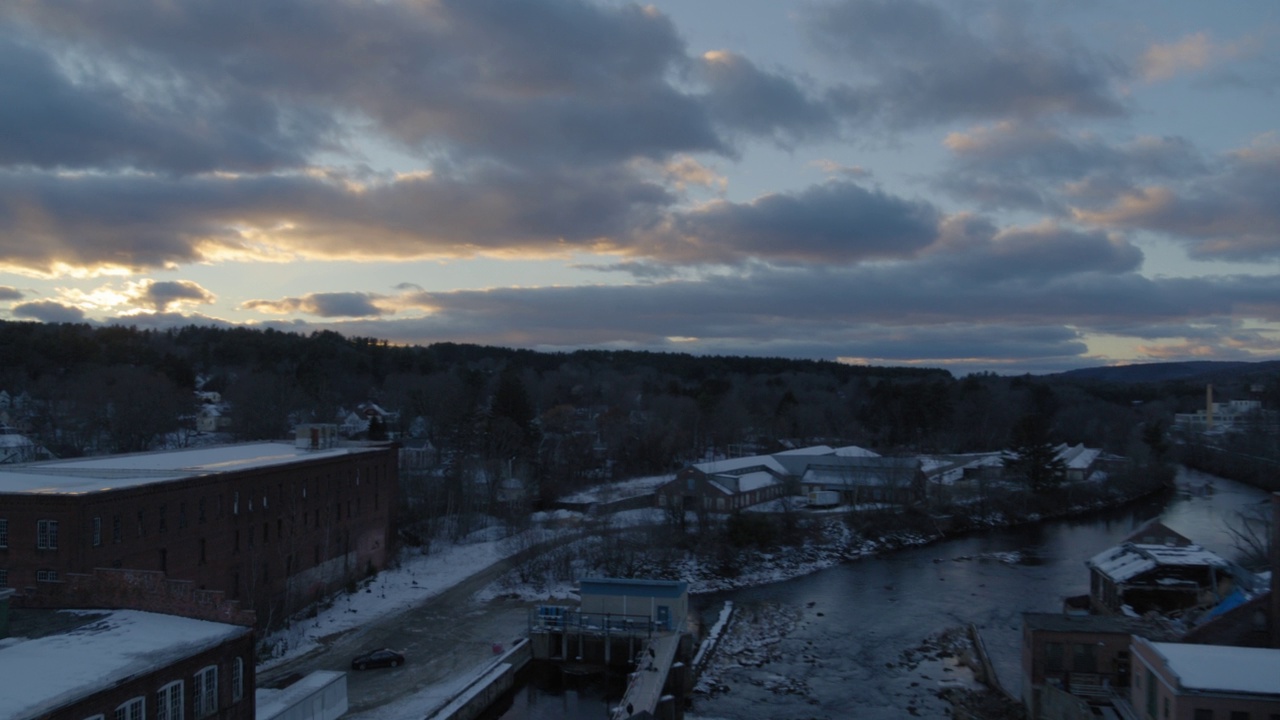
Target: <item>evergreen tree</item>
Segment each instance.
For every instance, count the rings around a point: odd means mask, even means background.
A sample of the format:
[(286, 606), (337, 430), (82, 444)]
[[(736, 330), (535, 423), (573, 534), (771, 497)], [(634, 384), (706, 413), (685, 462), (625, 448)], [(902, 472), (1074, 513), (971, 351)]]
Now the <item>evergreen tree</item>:
[(1034, 492), (1043, 492), (1057, 487), (1065, 477), (1065, 463), (1058, 454), (1056, 447), (1049, 438), (1047, 422), (1042, 415), (1032, 414), (1022, 417), (1014, 426), (1004, 466), (1007, 472), (1016, 477), (1023, 477)]

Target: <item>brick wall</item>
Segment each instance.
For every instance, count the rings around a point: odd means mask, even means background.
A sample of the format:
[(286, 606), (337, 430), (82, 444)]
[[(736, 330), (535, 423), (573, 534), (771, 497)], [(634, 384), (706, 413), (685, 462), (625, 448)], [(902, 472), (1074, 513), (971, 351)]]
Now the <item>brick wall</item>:
[[(156, 718), (156, 693), (167, 684), (179, 680), (183, 681), (184, 717), (196, 718), (193, 705), (193, 679), (196, 673), (211, 665), (218, 666), (218, 712), (202, 717), (214, 720), (255, 720), (254, 690), (256, 683), (253, 660), (253, 633), (248, 630), (243, 634), (213, 648), (131, 679), (112, 688), (106, 688), (88, 697), (72, 701), (53, 713), (51, 717), (79, 720), (101, 713), (107, 718), (112, 718), (116, 707), (138, 696), (145, 697), (145, 718)], [(242, 660), (244, 682), (242, 697), (234, 701), (232, 693), (232, 669), (236, 657)]]
[(251, 627), (256, 623), (253, 611), (240, 609), (240, 602), (227, 599), (222, 591), (196, 589), (193, 582), (166, 578), (162, 572), (125, 569), (100, 569), (90, 574), (69, 573), (58, 583), (40, 583), (32, 593), (16, 597), (15, 606), (31, 608), (77, 608), (92, 607), (141, 610)]
[[(398, 482), (397, 449), (388, 447), (361, 452), (76, 495), (0, 493), (0, 516), (8, 519), (9, 547), (0, 550), (0, 567), (8, 570), (8, 583), (22, 595), (46, 596), (58, 591), (57, 584), (37, 581), (39, 571), (55, 571), (63, 582), (71, 574), (93, 575), (96, 568), (157, 571), (168, 579), (191, 582), (192, 591), (220, 591), (256, 614), (261, 626), (275, 626), (306, 603), (386, 566), (391, 556)], [(42, 519), (58, 520), (58, 548), (37, 549), (37, 522)]]

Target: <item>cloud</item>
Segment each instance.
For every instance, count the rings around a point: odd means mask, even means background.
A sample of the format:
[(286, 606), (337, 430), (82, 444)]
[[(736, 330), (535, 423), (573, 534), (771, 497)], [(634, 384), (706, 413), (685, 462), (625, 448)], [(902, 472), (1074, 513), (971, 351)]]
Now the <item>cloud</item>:
[(1174, 136), (1141, 136), (1119, 145), (1089, 132), (1069, 133), (1037, 123), (1003, 121), (947, 134), (943, 145), (951, 152), (950, 164), (931, 182), (936, 187), (985, 209), (1031, 209), (1066, 216), (1070, 204), (1102, 198), (1108, 199), (1147, 180), (1180, 178), (1205, 173), (1209, 163), (1187, 139)]
[(142, 168), (178, 173), (204, 172), (215, 169), (256, 171), (302, 165), (306, 152), (320, 144), (330, 129), (324, 119), (278, 105), (268, 98), (223, 87), (221, 92), (163, 77), (163, 68), (135, 62), (125, 53), (108, 53), (89, 63), (51, 42), (47, 45), (17, 38), (0, 24), (0, 64), (6, 68), (6, 82), (0, 86), (0, 164), (60, 168)]
[(1186, 35), (1171, 43), (1152, 43), (1142, 55), (1138, 64), (1140, 73), (1144, 80), (1151, 83), (1165, 81), (1181, 75), (1202, 73), (1225, 62), (1259, 54), (1260, 50), (1273, 41), (1260, 35), (1246, 36), (1231, 42), (1216, 42), (1208, 33), (1202, 31)]
[[(612, 8), (576, 0), (517, 3), (489, 0), (426, 3), (337, 0), (319, 6), (299, 0), (284, 0), (265, 8), (254, 3), (193, 0), (156, 12), (149, 2), (122, 2), (109, 7), (83, 0), (52, 0), (19, 4), (8, 12), (55, 52), (91, 54), (105, 67), (104, 78), (128, 77), (127, 87), (158, 88), (164, 97), (131, 98), (143, 117), (158, 116), (168, 129), (168, 113), (201, 119), (193, 131), (194, 153), (231, 149), (291, 166), (298, 150), (350, 150), (353, 131), (373, 132), (418, 155), (465, 161), (482, 157), (520, 166), (608, 163), (639, 157), (659, 159), (676, 152), (727, 151), (699, 98), (674, 84), (675, 74), (690, 61), (670, 19), (637, 5)], [(153, 147), (134, 151), (159, 154), (172, 143), (162, 133)], [(137, 122), (127, 125), (128, 137), (146, 141)], [(103, 79), (104, 96), (122, 92)]]
[(15, 288), (8, 286), (0, 286), (0, 301), (7, 301), (20, 300), (24, 298), (24, 293)]
[(938, 255), (925, 260), (844, 268), (754, 268), (748, 273), (620, 286), (518, 288), (421, 294), (411, 301), (433, 308), (428, 316), (388, 320), (359, 320), (321, 326), (347, 333), (385, 337), (397, 342), (464, 342), (560, 351), (583, 347), (624, 348), (706, 353), (893, 360), (937, 359), (935, 364), (970, 368), (1061, 369), (1094, 361), (1088, 338), (1143, 333), (1151, 345), (1174, 342), (1198, 332), (1201, 345), (1220, 343), (1234, 355), (1270, 354), (1277, 334), (1263, 330), (1252, 336), (1241, 327), (1250, 320), (1280, 321), (1280, 303), (1270, 278), (1249, 276), (1188, 279), (1148, 279), (1134, 273), (1078, 272), (1018, 282), (974, 282), (967, 269), (955, 269), (954, 258)]
[(65, 305), (52, 301), (37, 301), (15, 305), (12, 309), (12, 315), (17, 318), (30, 319), (48, 323), (61, 323), (80, 322), (85, 319), (85, 312), (78, 308)]
[[(1112, 84), (1125, 73), (1116, 61), (1096, 55), (1061, 32), (1051, 37), (1036, 36), (997, 4), (981, 15), (961, 17), (950, 3), (946, 7), (919, 0), (844, 0), (811, 8), (804, 24), (810, 37), (833, 58), (849, 62), (855, 81), (831, 93), (831, 99), (853, 118), (876, 118), (894, 128), (914, 127), (960, 119), (1045, 116), (1053, 114), (1098, 117), (1122, 115), (1126, 111)], [(981, 18), (994, 19), (986, 29), (979, 27)]]
[(1126, 190), (1106, 204), (1084, 205), (1073, 209), (1074, 218), (1081, 223), (1106, 227), (1143, 229), (1162, 233), (1185, 243), (1192, 257), (1209, 260), (1271, 260), (1280, 258), (1280, 203), (1275, 190), (1280, 184), (1280, 144), (1274, 136), (1263, 136), (1251, 147), (1228, 153), (1216, 159), (1207, 172), (1160, 184), (1148, 184)]
[(345, 292), (334, 293), (312, 293), (302, 297), (273, 300), (250, 300), (241, 304), (241, 308), (256, 310), (267, 313), (284, 314), (299, 312), (326, 318), (345, 317), (377, 317), (385, 315), (394, 314), (395, 310), (382, 304), (383, 296), (367, 293)]
[(928, 203), (903, 199), (878, 190), (869, 190), (851, 182), (832, 181), (794, 193), (772, 193), (746, 203), (714, 201), (686, 211), (674, 212), (664, 224), (645, 233), (636, 253), (665, 262), (740, 263), (753, 259), (782, 262), (819, 262), (841, 264), (873, 259), (909, 257), (936, 239), (939, 212)]
[(706, 96), (706, 102), (711, 116), (725, 126), (754, 135), (772, 138), (780, 144), (788, 146), (811, 137), (831, 137), (837, 129), (837, 120), (827, 103), (807, 97), (799, 83), (780, 74), (762, 71), (744, 56), (727, 51), (709, 51), (701, 57), (700, 70), (710, 89)]
[(173, 281), (161, 281), (145, 280), (136, 285), (134, 291), (138, 299), (153, 307), (156, 312), (164, 312), (174, 305), (213, 304), (217, 298), (210, 292), (194, 282), (185, 280)]

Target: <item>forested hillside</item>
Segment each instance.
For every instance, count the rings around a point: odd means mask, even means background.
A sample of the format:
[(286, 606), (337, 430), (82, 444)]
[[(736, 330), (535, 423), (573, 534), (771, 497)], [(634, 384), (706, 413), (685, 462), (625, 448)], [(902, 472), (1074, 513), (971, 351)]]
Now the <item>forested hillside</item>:
[[(400, 347), (375, 339), (320, 332), (304, 335), (268, 329), (196, 327), (157, 331), (111, 326), (0, 322), (0, 389), (24, 402), (7, 410), (7, 423), (60, 456), (136, 451), (200, 441), (193, 423), (197, 390), (220, 393), (230, 408), (229, 440), (281, 438), (298, 422), (333, 422), (360, 403), (370, 401), (399, 414), (385, 431), (409, 444), (425, 444), (448, 472), (513, 472), (535, 479), (545, 497), (594, 481), (667, 471), (711, 453), (764, 452), (785, 442), (858, 444), (886, 453), (980, 451), (1006, 447), (1015, 424), (1027, 415), (1043, 419), (1054, 442), (1083, 443), (1124, 455), (1141, 448), (1142, 428), (1167, 427), (1173, 412), (1190, 410), (1203, 402), (1204, 386), (1193, 380), (1125, 384), (1074, 376), (1006, 377), (983, 373), (958, 379), (939, 369), (856, 366), (832, 362), (594, 350), (558, 354), (455, 344)], [(1272, 399), (1278, 394), (1274, 371), (1260, 378), (1239, 374), (1237, 385), (1262, 383)], [(1219, 393), (1232, 393), (1231, 381), (1222, 379)]]

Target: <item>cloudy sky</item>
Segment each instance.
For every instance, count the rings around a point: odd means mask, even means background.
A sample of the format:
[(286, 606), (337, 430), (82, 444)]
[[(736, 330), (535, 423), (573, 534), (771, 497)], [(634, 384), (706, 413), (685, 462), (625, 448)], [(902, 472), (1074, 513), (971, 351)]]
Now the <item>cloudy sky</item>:
[(5, 0), (0, 18), (0, 319), (123, 322), (146, 328), (198, 323), (266, 325), (304, 332), (325, 328), (403, 343), (464, 342), (558, 350), (590, 347), (783, 356), (1014, 372), (1173, 359), (1272, 359), (1280, 356), (1280, 2), (1256, 1), (1102, 0), (675, 0), (639, 5), (608, 0)]

